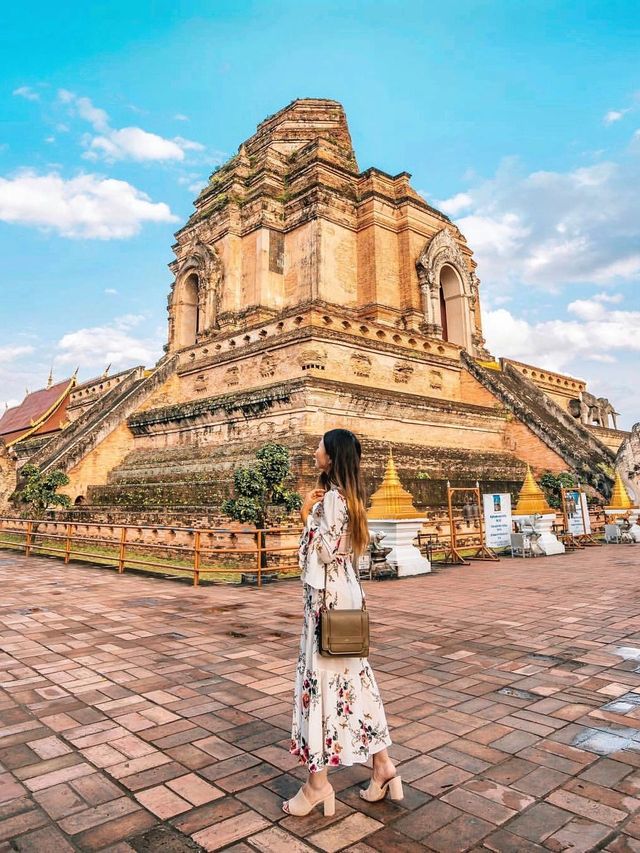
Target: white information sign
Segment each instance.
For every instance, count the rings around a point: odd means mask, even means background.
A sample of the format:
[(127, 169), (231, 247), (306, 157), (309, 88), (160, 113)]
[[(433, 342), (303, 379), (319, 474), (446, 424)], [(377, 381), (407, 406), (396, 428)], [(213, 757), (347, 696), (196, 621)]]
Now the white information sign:
[(511, 495), (507, 494), (483, 494), (483, 502), (485, 533), (485, 545), (490, 548), (501, 548), (509, 546), (512, 529)]
[(575, 536), (577, 536), (591, 533), (591, 528), (586, 495), (584, 492), (577, 490), (567, 490), (565, 493), (565, 500), (569, 532)]

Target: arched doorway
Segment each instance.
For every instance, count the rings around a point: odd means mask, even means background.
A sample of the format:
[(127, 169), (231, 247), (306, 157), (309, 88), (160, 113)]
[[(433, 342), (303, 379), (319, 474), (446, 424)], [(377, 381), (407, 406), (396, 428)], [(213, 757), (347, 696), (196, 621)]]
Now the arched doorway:
[(175, 333), (177, 349), (195, 344), (200, 325), (199, 298), (199, 279), (197, 273), (190, 273), (178, 286), (175, 319)]
[(461, 279), (454, 267), (446, 264), (440, 269), (439, 280), (440, 322), (443, 339), (469, 349), (471, 343), (470, 339), (468, 309), (468, 302)]

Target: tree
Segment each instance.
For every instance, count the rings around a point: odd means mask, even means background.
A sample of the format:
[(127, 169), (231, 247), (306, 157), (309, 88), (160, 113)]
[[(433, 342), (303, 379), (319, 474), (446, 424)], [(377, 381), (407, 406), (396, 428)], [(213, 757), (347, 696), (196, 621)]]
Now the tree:
[[(222, 505), (222, 511), (235, 520), (245, 523), (251, 523), (258, 529), (264, 529), (267, 525), (268, 506), (283, 506), (289, 513), (302, 505), (302, 497), (296, 492), (287, 488), (287, 482), (291, 477), (289, 452), (285, 446), (275, 443), (267, 443), (255, 453), (256, 460), (253, 464), (238, 467), (234, 473), (234, 485), (235, 497), (224, 501)], [(262, 565), (266, 566), (266, 552), (262, 552)], [(265, 541), (263, 532), (260, 537), (263, 550)]]
[(571, 488), (576, 486), (577, 482), (574, 475), (567, 472), (563, 472), (556, 475), (550, 472), (546, 472), (540, 479), (540, 485), (544, 492), (549, 506), (556, 509), (561, 508), (562, 504), (561, 491), (562, 488)]
[(31, 464), (26, 464), (20, 472), (20, 479), (23, 484), (21, 489), (16, 490), (13, 497), (14, 503), (25, 504), (24, 515), (33, 518), (43, 518), (47, 509), (53, 506), (69, 507), (71, 502), (68, 495), (57, 493), (59, 488), (65, 486), (70, 482), (68, 477), (64, 472), (57, 470), (46, 473), (41, 472), (39, 468)]

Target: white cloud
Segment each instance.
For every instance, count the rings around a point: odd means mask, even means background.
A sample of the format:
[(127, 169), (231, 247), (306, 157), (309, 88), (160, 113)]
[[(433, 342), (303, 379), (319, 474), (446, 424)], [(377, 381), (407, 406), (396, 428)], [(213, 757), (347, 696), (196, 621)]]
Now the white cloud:
[(631, 108), (624, 108), (626, 109), (615, 110), (617, 109), (610, 110), (606, 113), (603, 119), (604, 124), (609, 125), (619, 121), (629, 112), (631, 111)]
[(152, 365), (161, 354), (163, 341), (159, 328), (152, 336), (142, 335), (137, 337), (134, 330), (143, 324), (146, 319), (144, 315), (126, 315), (103, 325), (84, 328), (65, 334), (56, 344), (57, 354), (54, 362), (59, 365), (81, 365), (83, 370), (94, 369), (103, 369), (105, 365), (111, 363), (115, 369), (139, 364)]
[(435, 205), (445, 213), (450, 216), (456, 216), (464, 210), (468, 209), (472, 204), (473, 200), (470, 194), (462, 192), (446, 200), (435, 201)]
[(640, 160), (627, 152), (617, 161), (607, 161), (565, 172), (540, 171), (527, 174), (522, 171), (517, 160), (505, 159), (492, 179), (475, 181), (474, 185), (439, 204), (445, 211), (458, 210), (464, 213), (456, 223), (465, 236), (478, 264), (478, 273), (487, 288), (496, 293), (504, 293), (526, 284), (553, 292), (573, 283), (608, 285), (640, 279), (640, 196), (636, 189), (640, 181)]
[(640, 311), (610, 310), (599, 300), (577, 300), (567, 306), (568, 312), (578, 318), (569, 320), (548, 320), (532, 323), (503, 308), (483, 311), (483, 325), (489, 349), (499, 356), (505, 356), (539, 365), (548, 369), (562, 371), (569, 365), (584, 361), (596, 361), (610, 363), (616, 360), (616, 354), (627, 353), (640, 353)]
[(83, 156), (90, 160), (104, 159), (108, 162), (131, 160), (139, 162), (152, 161), (184, 161), (186, 151), (204, 151), (204, 146), (197, 142), (178, 136), (173, 139), (168, 139), (134, 126), (115, 129), (110, 126), (109, 117), (106, 111), (95, 106), (89, 98), (79, 96), (69, 90), (61, 89), (58, 93), (59, 100), (68, 106), (69, 110), (90, 124), (97, 135), (86, 134), (84, 141), (87, 150)]
[(182, 122), (190, 120), (188, 116), (184, 114), (180, 113), (178, 113), (173, 116), (174, 120), (178, 121), (182, 121)]
[(147, 195), (125, 181), (110, 179), (93, 174), (84, 174), (65, 181), (57, 172), (39, 175), (31, 171), (24, 171), (12, 178), (0, 178), (0, 221), (33, 226), (54, 231), (66, 237), (107, 239), (124, 238), (137, 234), (144, 222), (173, 222), (178, 221), (165, 203), (151, 201)]
[(113, 161), (129, 159), (139, 161), (176, 160), (180, 161), (184, 159), (184, 150), (175, 142), (135, 127), (126, 127), (119, 130), (110, 131), (108, 136), (97, 136), (92, 138), (89, 143), (89, 149), (84, 155), (86, 159), (96, 159), (103, 158), (109, 161)]
[(21, 97), (27, 100), (32, 101), (36, 101), (40, 100), (40, 95), (34, 90), (28, 86), (22, 86), (15, 89), (12, 93), (14, 96)]
[(110, 295), (118, 295), (118, 290), (113, 288), (106, 288), (104, 291), (105, 294)]
[(30, 354), (34, 352), (34, 347), (29, 345), (5, 345), (0, 347), (0, 363), (9, 363), (21, 357), (21, 356)]

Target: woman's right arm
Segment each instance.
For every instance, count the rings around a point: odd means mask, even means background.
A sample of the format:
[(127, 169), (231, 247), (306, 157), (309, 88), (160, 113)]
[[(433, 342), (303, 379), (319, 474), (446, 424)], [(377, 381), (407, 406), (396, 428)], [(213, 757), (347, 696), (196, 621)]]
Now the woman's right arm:
[(325, 494), (325, 489), (317, 488), (309, 491), (304, 500), (300, 510), (300, 514), (303, 524), (306, 524), (308, 517), (314, 506), (318, 501), (322, 500)]

